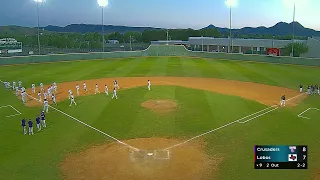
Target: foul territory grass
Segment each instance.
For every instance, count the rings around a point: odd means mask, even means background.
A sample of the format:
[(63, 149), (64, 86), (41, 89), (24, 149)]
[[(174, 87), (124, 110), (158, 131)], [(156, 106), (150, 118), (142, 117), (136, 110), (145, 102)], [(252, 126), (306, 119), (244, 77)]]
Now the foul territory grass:
[[(151, 92), (141, 87), (120, 91), (118, 100), (114, 101), (102, 94), (76, 98), (78, 106), (69, 107), (69, 101), (59, 102), (58, 108), (86, 123), (120, 139), (140, 138), (153, 136), (186, 139), (218, 127), (265, 108), (264, 105), (237, 97), (222, 95), (210, 92), (172, 86), (168, 87), (154, 86)], [(311, 179), (319, 166), (316, 162), (320, 160), (319, 130), (319, 114), (312, 112), (308, 113), (309, 119), (302, 119), (296, 115), (311, 107), (320, 107), (320, 96), (314, 96), (307, 99), (296, 107), (280, 109), (258, 118), (245, 124), (234, 124), (204, 137), (207, 143), (206, 148), (207, 153), (212, 156), (219, 155), (223, 159), (215, 175), (217, 179)], [(143, 57), (145, 58), (112, 59), (96, 61), (68, 62), (12, 66), (0, 66), (0, 79), (10, 81), (22, 81), (25, 87), (30, 87), (31, 83), (41, 83), (48, 84), (54, 81), (58, 82), (92, 79), (104, 77), (163, 76), (182, 76), (229, 79), (254, 82), (296, 89), (301, 82), (303, 85), (316, 83), (320, 74), (319, 68), (258, 63), (240, 62), (194, 58), (178, 57)], [(63, 179), (60, 172), (59, 166), (64, 157), (71, 152), (77, 152), (92, 145), (113, 142), (101, 134), (51, 109), (47, 119), (48, 127), (39, 133), (35, 131), (35, 136), (22, 135), (20, 121), (22, 117), (35, 119), (41, 108), (27, 108), (10, 92), (6, 91), (1, 86), (0, 91), (0, 106), (10, 104), (19, 110), (23, 115), (8, 118), (4, 117), (0, 108), (0, 132), (1, 142), (0, 151), (0, 179)], [(257, 144), (304, 144), (309, 146), (309, 170), (253, 170), (253, 146)], [(141, 108), (140, 103), (149, 99), (171, 99), (176, 101), (179, 108), (174, 112), (162, 116), (158, 116), (148, 110)]]

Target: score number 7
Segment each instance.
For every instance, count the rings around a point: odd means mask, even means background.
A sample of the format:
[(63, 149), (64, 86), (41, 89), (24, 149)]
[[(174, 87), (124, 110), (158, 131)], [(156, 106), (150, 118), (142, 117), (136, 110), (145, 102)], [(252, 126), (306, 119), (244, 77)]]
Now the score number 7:
[(305, 160), (307, 156), (308, 155), (303, 155), (303, 160)]

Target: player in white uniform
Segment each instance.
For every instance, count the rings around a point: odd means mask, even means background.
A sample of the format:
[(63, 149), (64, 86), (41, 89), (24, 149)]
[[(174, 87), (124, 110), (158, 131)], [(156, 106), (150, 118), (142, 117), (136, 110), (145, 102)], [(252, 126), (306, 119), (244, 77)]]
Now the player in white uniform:
[(47, 92), (44, 92), (43, 95), (44, 95), (44, 99), (47, 99), (48, 95)]
[(12, 84), (12, 89), (15, 90), (16, 84), (16, 82), (14, 80)]
[(21, 96), (23, 103), (26, 103), (26, 93), (27, 92), (23, 91), (21, 92)]
[(120, 89), (119, 88), (119, 86), (117, 80), (114, 80), (114, 88)]
[(95, 94), (99, 93), (97, 94), (101, 93), (99, 91), (98, 84), (96, 84), (95, 89)]
[(113, 89), (113, 94), (112, 99), (115, 98), (117, 99), (117, 95), (116, 88)]
[(105, 92), (107, 96), (108, 94), (108, 88), (106, 84), (105, 86)]
[(41, 101), (41, 92), (39, 90), (38, 95), (38, 99), (40, 103)]
[(56, 98), (54, 94), (52, 92), (52, 102), (56, 105), (57, 105), (56, 100)]
[(148, 81), (148, 86), (149, 92), (151, 89), (151, 83), (149, 79)]
[(32, 93), (35, 93), (35, 85), (36, 84), (32, 83)]
[(69, 94), (69, 100), (71, 98), (72, 92), (71, 90), (68, 90)]
[(40, 86), (40, 91), (41, 91), (45, 90), (43, 88), (43, 83), (41, 81)]
[(55, 81), (53, 84), (53, 89), (56, 93), (57, 89), (57, 85)]
[(16, 92), (16, 96), (20, 95), (19, 94), (19, 90), (18, 87), (15, 87)]
[(281, 106), (285, 106), (286, 104), (286, 99), (284, 94), (281, 98), (280, 105)]
[(22, 83), (19, 79), (18, 83), (18, 87), (21, 88), (22, 87)]
[(83, 86), (85, 93), (87, 90), (86, 83), (84, 81)]
[(21, 91), (25, 91), (25, 88), (23, 87), (21, 87)]
[(45, 98), (43, 103), (44, 105), (43, 111), (48, 113), (48, 110), (49, 106), (47, 98), (46, 100)]
[(77, 105), (74, 99), (74, 96), (71, 94), (70, 98), (71, 102), (69, 106), (73, 105), (72, 104), (73, 102), (76, 106)]
[(51, 91), (51, 87), (48, 87), (47, 92), (47, 93), (50, 97)]
[(7, 82), (7, 89), (11, 89), (11, 87), (10, 82)]
[(80, 88), (78, 84), (76, 86), (77, 95), (79, 95), (79, 90)]

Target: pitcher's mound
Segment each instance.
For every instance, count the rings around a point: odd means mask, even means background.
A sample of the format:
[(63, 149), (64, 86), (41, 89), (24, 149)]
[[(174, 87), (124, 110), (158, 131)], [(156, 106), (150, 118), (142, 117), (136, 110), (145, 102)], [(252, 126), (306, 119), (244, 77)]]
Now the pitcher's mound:
[(169, 100), (149, 100), (142, 103), (141, 104), (142, 107), (149, 109), (156, 113), (161, 114), (162, 114), (174, 111), (177, 107), (177, 105), (175, 101)]
[[(159, 138), (148, 138), (144, 139), (132, 139), (125, 142), (139, 149), (143, 149), (142, 153), (136, 152), (125, 146), (118, 143), (113, 143), (101, 146), (93, 147), (83, 152), (75, 154), (70, 154), (63, 162), (61, 168), (66, 179), (73, 180), (85, 179), (96, 180), (108, 180), (112, 179), (117, 180), (169, 180), (187, 180), (212, 179), (216, 171), (218, 166), (221, 161), (221, 157), (210, 158), (205, 154), (203, 145), (199, 143), (188, 143), (170, 150), (170, 155), (165, 153), (165, 151), (158, 151), (161, 153), (157, 155), (150, 152), (169, 147), (182, 141), (180, 140), (167, 139)], [(162, 157), (164, 158), (157, 158), (154, 156)]]

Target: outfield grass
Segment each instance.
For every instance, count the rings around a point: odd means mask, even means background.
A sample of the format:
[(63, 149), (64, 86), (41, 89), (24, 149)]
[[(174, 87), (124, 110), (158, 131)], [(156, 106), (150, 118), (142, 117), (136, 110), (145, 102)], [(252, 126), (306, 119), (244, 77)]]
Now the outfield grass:
[[(166, 87), (158, 86), (147, 92), (144, 88), (134, 88), (119, 92), (120, 98), (116, 101), (112, 101), (103, 94), (77, 98), (78, 107), (69, 107), (69, 100), (59, 103), (58, 108), (90, 125), (121, 139), (148, 137), (188, 138), (218, 127), (264, 108), (264, 105), (237, 97), (222, 95), (210, 92), (178, 87)], [(207, 143), (207, 151), (209, 155), (222, 154), (223, 160), (217, 175), (219, 179), (289, 179), (294, 180), (310, 179), (318, 166), (317, 162), (320, 158), (319, 127), (319, 114), (310, 113), (310, 120), (298, 118), (297, 114), (310, 107), (320, 107), (320, 96), (314, 96), (307, 99), (296, 107), (280, 109), (245, 124), (236, 124), (205, 136)], [(0, 66), (0, 80), (16, 81), (21, 80), (26, 88), (30, 87), (31, 83), (41, 83), (48, 84), (54, 81), (60, 82), (110, 77), (157, 76), (179, 76), (217, 78), (256, 82), (260, 83), (297, 89), (300, 83), (306, 84), (319, 83), (320, 68), (259, 63), (208, 60), (196, 58), (164, 57), (132, 59), (120, 59), (100, 61), (64, 62), (49, 64), (42, 64), (11, 66)], [(49, 113), (47, 121), (48, 125), (47, 129), (31, 137), (22, 135), (20, 125), (21, 117), (31, 117), (33, 121), (41, 109), (24, 107), (18, 99), (11, 93), (0, 87), (0, 106), (9, 104), (21, 111), (22, 115), (10, 118), (3, 117), (4, 113), (0, 108), (0, 135), (1, 139), (0, 154), (0, 179), (56, 179), (61, 179), (59, 164), (67, 153), (81, 150), (91, 145), (112, 142), (102, 135), (53, 110)], [(262, 171), (253, 169), (253, 146), (257, 144), (301, 144), (309, 146), (309, 170), (268, 170)], [(179, 107), (177, 111), (163, 116), (158, 116), (151, 112), (140, 107), (141, 102), (156, 98), (177, 100)]]

